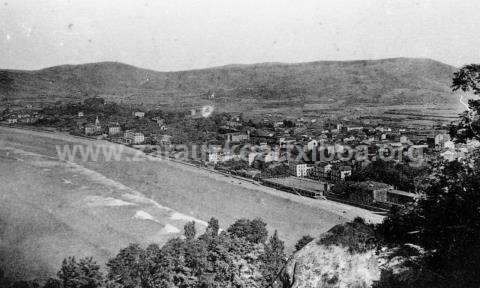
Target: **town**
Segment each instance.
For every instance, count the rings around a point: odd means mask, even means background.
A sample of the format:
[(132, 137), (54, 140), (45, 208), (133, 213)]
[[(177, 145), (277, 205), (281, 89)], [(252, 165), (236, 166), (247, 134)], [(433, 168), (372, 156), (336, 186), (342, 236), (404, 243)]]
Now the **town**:
[(0, 112), (2, 125), (52, 128), (74, 135), (106, 140), (140, 149), (147, 154), (162, 156), (215, 170), (220, 173), (253, 181), (288, 192), (308, 197), (328, 199), (373, 210), (387, 211), (389, 207), (407, 204), (417, 199), (418, 179), (425, 174), (426, 167), (438, 158), (451, 161), (461, 159), (480, 145), (476, 140), (465, 143), (453, 143), (448, 133), (448, 122), (429, 129), (415, 129), (411, 127), (390, 127), (369, 119), (282, 118), (269, 114), (259, 119), (246, 119), (242, 113), (211, 113), (214, 108), (209, 106), (182, 111), (148, 110), (141, 106), (135, 107), (124, 104), (110, 103), (99, 97), (92, 97), (80, 103), (58, 103), (40, 108), (29, 105), (22, 107), (9, 107)]

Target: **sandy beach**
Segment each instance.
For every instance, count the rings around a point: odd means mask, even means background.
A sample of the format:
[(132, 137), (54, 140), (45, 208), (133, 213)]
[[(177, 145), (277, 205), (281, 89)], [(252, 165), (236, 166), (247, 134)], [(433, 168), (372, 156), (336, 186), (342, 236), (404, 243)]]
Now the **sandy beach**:
[[(379, 222), (383, 217), (370, 211), (327, 200), (316, 200), (295, 195), (192, 166), (141, 154), (135, 149), (122, 146), (122, 161), (62, 161), (58, 158), (57, 145), (119, 145), (100, 140), (93, 140), (64, 134), (0, 127), (0, 190), (1, 208), (0, 218), (4, 236), (0, 248), (6, 262), (27, 267), (32, 276), (46, 276), (55, 271), (63, 258), (69, 255), (92, 256), (103, 262), (129, 243), (136, 242), (146, 245), (150, 243), (162, 243), (181, 234), (185, 222), (195, 220), (200, 231), (211, 216), (219, 219), (222, 228), (226, 228), (237, 219), (261, 217), (267, 224), (270, 231), (277, 230), (290, 249), (301, 236), (308, 234), (315, 236), (338, 224), (360, 216), (371, 222)], [(129, 161), (134, 155), (135, 161)]]

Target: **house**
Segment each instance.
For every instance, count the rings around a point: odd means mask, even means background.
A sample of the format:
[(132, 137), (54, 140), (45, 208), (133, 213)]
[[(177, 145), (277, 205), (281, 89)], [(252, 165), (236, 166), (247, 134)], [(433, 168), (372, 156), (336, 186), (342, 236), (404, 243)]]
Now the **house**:
[(252, 152), (248, 154), (248, 163), (250, 167), (253, 164), (257, 158), (257, 156), (261, 155), (261, 153), (256, 152)]
[(166, 123), (164, 119), (160, 117), (156, 117), (152, 118), (153, 122), (154, 120), (160, 128), (161, 132), (162, 131), (168, 130), (167, 129)]
[(459, 158), (459, 156), (457, 152), (453, 150), (447, 150), (441, 153), (440, 154), (441, 157), (450, 162), (451, 162)]
[(368, 189), (372, 191), (374, 201), (383, 202), (387, 201), (386, 200), (386, 194), (388, 190), (392, 190), (394, 186), (385, 183), (373, 181), (365, 181), (363, 182), (368, 188)]
[(145, 114), (145, 112), (139, 111), (135, 111), (134, 113), (133, 111), (133, 116), (137, 118), (144, 118)]
[[(390, 205), (404, 205), (408, 203), (413, 202), (418, 198), (418, 195), (416, 194), (403, 191), (394, 189), (387, 189), (385, 190), (379, 191), (377, 194), (377, 199), (373, 199), (377, 202)], [(375, 193), (374, 196), (375, 198)]]
[(448, 133), (447, 135), (446, 133), (444, 134), (440, 134), (436, 135), (434, 139), (435, 143), (435, 147), (438, 149), (440, 149), (445, 146), (443, 145), (447, 142), (450, 141), (450, 137)]
[(84, 126), (89, 122), (87, 120), (83, 118), (84, 119), (77, 119), (75, 120), (76, 126), (78, 129), (83, 130)]
[(94, 124), (87, 124), (85, 127), (85, 135), (90, 135), (99, 133), (102, 131), (102, 127), (99, 120), (98, 115), (97, 117)]
[(307, 147), (308, 151), (310, 151), (316, 149), (316, 148), (318, 145), (319, 144), (317, 140), (312, 140), (307, 143)]
[(101, 132), (101, 126), (98, 126), (94, 124), (87, 124), (84, 129), (85, 135), (91, 135), (96, 134), (100, 132)]
[(226, 126), (231, 127), (229, 128), (234, 128), (234, 129), (239, 127), (243, 125), (241, 123), (237, 121), (232, 121), (230, 120), (226, 122)]
[(30, 124), (35, 123), (37, 122), (39, 118), (36, 116), (30, 116), (28, 117), (20, 118), (17, 120), (21, 123)]
[(447, 142), (446, 140), (443, 144), (443, 147), (447, 149), (455, 149), (455, 143), (453, 141), (449, 140)]
[(218, 145), (210, 145), (207, 152), (207, 162), (210, 163), (216, 164), (223, 161), (222, 152), (222, 147)]
[(248, 139), (250, 138), (248, 134), (244, 133), (227, 133), (226, 136), (226, 140), (227, 142), (238, 143), (246, 141), (250, 140)]
[(308, 164), (304, 163), (290, 163), (289, 165), (291, 173), (295, 176), (298, 177), (306, 177), (308, 174), (308, 170), (312, 168), (313, 167), (309, 167)]
[(80, 111), (77, 113), (78, 118), (79, 117), (80, 119), (80, 117), (84, 117), (84, 112)]
[(140, 132), (136, 132), (132, 130), (128, 130), (124, 132), (124, 137), (127, 143), (132, 144), (140, 144), (144, 142), (145, 142), (145, 138), (144, 134)]
[(352, 169), (350, 166), (342, 165), (340, 166), (332, 167), (331, 172), (331, 179), (334, 181), (343, 181), (348, 177), (352, 175)]
[(18, 118), (14, 117), (10, 116), (12, 117), (7, 118), (7, 123), (9, 124), (13, 124), (18, 123)]
[(361, 126), (356, 126), (352, 127), (347, 127), (347, 132), (354, 131), (359, 131), (363, 130), (363, 127)]
[(318, 162), (313, 168), (308, 170), (308, 177), (314, 179), (318, 180), (321, 179), (327, 179), (329, 178), (332, 166), (330, 163), (326, 162)]
[(157, 138), (157, 142), (158, 142), (163, 145), (170, 145), (171, 143), (172, 136), (167, 134), (163, 134), (163, 136), (162, 134), (158, 140)]
[(356, 139), (352, 134), (352, 136), (344, 138), (343, 141), (345, 143), (350, 143), (356, 140)]
[(116, 135), (121, 133), (121, 128), (119, 124), (117, 123), (113, 123), (108, 126), (108, 134), (112, 136), (112, 135)]

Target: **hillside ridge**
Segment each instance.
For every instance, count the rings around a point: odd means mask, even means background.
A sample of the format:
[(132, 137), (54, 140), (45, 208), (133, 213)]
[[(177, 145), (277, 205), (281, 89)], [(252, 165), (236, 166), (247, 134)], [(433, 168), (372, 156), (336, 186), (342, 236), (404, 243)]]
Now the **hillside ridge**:
[(270, 62), (251, 64), (233, 64), (192, 70), (165, 72), (150, 70), (119, 62), (111, 61), (73, 65), (69, 64), (28, 71), (16, 70), (0, 70), (0, 97), (3, 102), (12, 103), (29, 102), (40, 103), (60, 101), (79, 101), (94, 96), (100, 96), (112, 101), (128, 103), (183, 108), (212, 102), (209, 96), (214, 92), (216, 97), (215, 104), (227, 110), (280, 109), (333, 104), (348, 107), (365, 104), (376, 106), (397, 105), (415, 105), (420, 104), (447, 105), (456, 101), (450, 89), (451, 77), (458, 68), (427, 58), (390, 58), (375, 60), (329, 61), (319, 61), (296, 63), (284, 63)]

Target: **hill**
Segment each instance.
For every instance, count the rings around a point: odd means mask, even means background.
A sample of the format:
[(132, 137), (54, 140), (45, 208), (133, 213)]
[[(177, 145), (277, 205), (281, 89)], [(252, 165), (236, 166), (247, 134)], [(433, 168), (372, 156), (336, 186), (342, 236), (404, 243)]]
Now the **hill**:
[(421, 105), (430, 104), (447, 106), (458, 101), (452, 95), (450, 87), (452, 74), (457, 68), (429, 59), (394, 58), (379, 60), (357, 61), (323, 61), (293, 64), (269, 63), (246, 65), (230, 65), (205, 69), (174, 72), (159, 72), (114, 62), (106, 62), (78, 65), (63, 65), (35, 71), (0, 70), (0, 93), (2, 102), (35, 102), (78, 101), (96, 95), (118, 102), (163, 106), (173, 108), (185, 108), (212, 103), (223, 110), (236, 111), (294, 110), (294, 108), (312, 110), (328, 107), (337, 107), (405, 105)]

